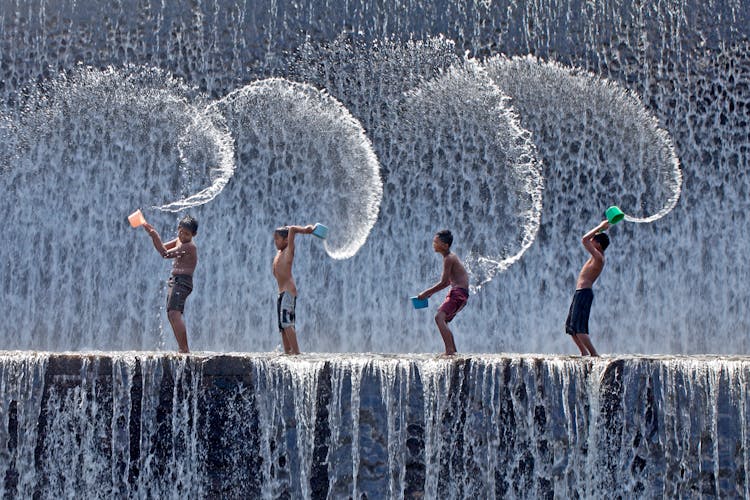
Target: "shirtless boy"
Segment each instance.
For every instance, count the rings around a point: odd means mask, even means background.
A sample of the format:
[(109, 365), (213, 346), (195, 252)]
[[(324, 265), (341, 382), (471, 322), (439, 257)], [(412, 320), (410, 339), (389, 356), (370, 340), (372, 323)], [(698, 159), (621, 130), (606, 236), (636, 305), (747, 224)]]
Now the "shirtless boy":
[(193, 286), (192, 277), (198, 261), (197, 248), (192, 240), (197, 234), (198, 224), (197, 220), (190, 216), (185, 216), (178, 224), (177, 238), (163, 244), (160, 237), (152, 225), (146, 222), (143, 226), (150, 237), (156, 250), (164, 259), (174, 259), (172, 272), (168, 281), (167, 304), (167, 315), (181, 353), (189, 353), (186, 328), (183, 318), (184, 307), (186, 298), (192, 292)]
[(281, 334), (285, 353), (295, 355), (300, 354), (295, 331), (295, 312), (297, 293), (296, 285), (292, 274), (295, 246), (295, 237), (297, 233), (312, 234), (314, 229), (313, 225), (303, 226), (288, 226), (277, 228), (274, 232), (274, 242), (278, 251), (273, 261), (273, 274), (277, 281), (279, 293), (277, 303), (278, 326)]
[(580, 351), (582, 356), (599, 356), (589, 338), (588, 323), (590, 311), (594, 296), (592, 286), (601, 273), (605, 263), (604, 252), (609, 245), (609, 236), (603, 232), (609, 228), (608, 220), (604, 220), (582, 237), (582, 243), (591, 256), (583, 266), (577, 280), (576, 289), (565, 324), (566, 333), (570, 335)]
[(453, 334), (447, 325), (465, 305), (469, 296), (469, 279), (468, 274), (457, 255), (449, 251), (453, 241), (453, 236), (449, 230), (442, 230), (437, 232), (433, 240), (433, 247), (436, 252), (443, 255), (443, 269), (440, 281), (417, 296), (420, 300), (427, 298), (450, 285), (451, 288), (443, 303), (439, 308), (435, 317), (435, 321), (445, 344), (445, 355), (453, 355), (457, 352)]

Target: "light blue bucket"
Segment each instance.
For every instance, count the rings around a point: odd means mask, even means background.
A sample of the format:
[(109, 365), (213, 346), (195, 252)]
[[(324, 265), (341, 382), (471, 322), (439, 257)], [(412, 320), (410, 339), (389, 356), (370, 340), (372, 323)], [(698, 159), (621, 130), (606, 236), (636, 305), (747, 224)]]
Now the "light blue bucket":
[(328, 233), (328, 229), (325, 225), (318, 223), (316, 223), (313, 229), (313, 235), (319, 238), (324, 239), (326, 238)]

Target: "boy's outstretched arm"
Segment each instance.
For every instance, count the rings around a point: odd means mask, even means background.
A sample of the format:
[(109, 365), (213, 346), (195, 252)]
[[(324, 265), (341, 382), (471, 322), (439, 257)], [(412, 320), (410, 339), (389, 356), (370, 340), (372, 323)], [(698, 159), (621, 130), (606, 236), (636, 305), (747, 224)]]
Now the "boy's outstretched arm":
[(431, 297), (435, 293), (445, 288), (450, 285), (450, 281), (451, 271), (453, 263), (453, 259), (449, 257), (444, 259), (444, 264), (442, 273), (440, 281), (431, 287), (421, 293), (417, 296), (419, 299), (423, 299)]
[(144, 229), (149, 235), (155, 248), (163, 258), (174, 258), (184, 253), (184, 251), (178, 250), (172, 250), (176, 245), (177, 239), (171, 241), (164, 245), (158, 233), (152, 225), (148, 223), (143, 224)]
[(294, 237), (296, 233), (308, 234), (312, 234), (313, 230), (313, 225), (308, 225), (306, 226), (287, 226), (288, 230), (287, 249), (293, 253), (294, 251)]

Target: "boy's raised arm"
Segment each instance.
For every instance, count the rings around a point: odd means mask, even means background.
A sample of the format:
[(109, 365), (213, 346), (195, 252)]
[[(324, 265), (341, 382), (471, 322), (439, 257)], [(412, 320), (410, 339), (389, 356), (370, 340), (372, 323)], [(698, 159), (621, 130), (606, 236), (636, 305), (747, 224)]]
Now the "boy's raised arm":
[(287, 248), (293, 252), (294, 250), (294, 237), (296, 233), (308, 234), (312, 234), (313, 230), (313, 225), (308, 225), (306, 226), (288, 226), (288, 233)]
[(603, 221), (584, 235), (581, 240), (582, 244), (587, 250), (591, 254), (596, 257), (603, 257), (601, 253), (596, 248), (593, 244), (593, 239), (595, 235), (609, 228), (609, 223), (607, 220), (603, 220)]

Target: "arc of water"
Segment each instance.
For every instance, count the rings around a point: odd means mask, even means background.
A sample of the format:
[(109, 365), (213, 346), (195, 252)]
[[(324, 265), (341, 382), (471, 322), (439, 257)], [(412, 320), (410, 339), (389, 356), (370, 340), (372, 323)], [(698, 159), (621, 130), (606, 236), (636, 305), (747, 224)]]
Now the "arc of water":
[[(378, 217), (383, 191), (379, 162), (371, 143), (362, 126), (349, 112), (343, 104), (325, 92), (307, 84), (292, 82), (282, 78), (271, 78), (254, 82), (230, 93), (223, 98), (209, 105), (207, 109), (211, 112), (221, 112), (221, 107), (241, 103), (243, 99), (252, 105), (265, 111), (263, 107), (268, 105), (268, 96), (274, 96), (280, 103), (285, 111), (291, 113), (307, 113), (307, 115), (320, 117), (321, 125), (315, 132), (322, 135), (328, 134), (347, 133), (351, 147), (347, 152), (349, 163), (342, 164), (345, 169), (338, 180), (345, 184), (358, 176), (364, 176), (368, 182), (367, 189), (356, 192), (358, 196), (350, 198), (357, 203), (346, 207), (346, 213), (336, 214), (345, 217), (360, 217), (338, 231), (335, 225), (331, 227), (331, 231), (351, 235), (346, 241), (333, 244), (330, 238), (324, 242), (324, 247), (329, 256), (335, 259), (344, 259), (352, 257), (365, 242)], [(264, 117), (269, 120), (281, 119), (266, 111)]]
[(578, 103), (583, 97), (574, 93), (574, 89), (581, 86), (590, 87), (595, 94), (602, 97), (596, 102), (610, 109), (601, 111), (623, 116), (634, 116), (641, 125), (636, 131), (639, 135), (651, 135), (646, 141), (656, 148), (656, 154), (665, 159), (665, 164), (658, 171), (659, 178), (666, 186), (670, 194), (659, 209), (650, 215), (638, 216), (627, 213), (627, 207), (623, 208), (626, 212), (625, 220), (632, 222), (645, 223), (656, 221), (672, 211), (678, 202), (681, 193), (682, 177), (680, 163), (669, 135), (659, 124), (657, 119), (648, 111), (636, 93), (621, 87), (615, 82), (605, 79), (579, 68), (569, 67), (556, 62), (545, 62), (531, 55), (509, 58), (502, 56), (494, 56), (484, 61), (484, 65), (495, 82), (517, 102), (528, 105), (532, 103), (524, 103), (523, 89), (518, 89), (515, 93), (510, 87), (520, 85), (521, 78), (513, 81), (514, 74), (503, 74), (504, 68), (515, 68), (516, 73), (530, 81), (538, 81), (539, 85), (549, 85), (549, 80), (554, 81), (553, 85), (565, 92)]

